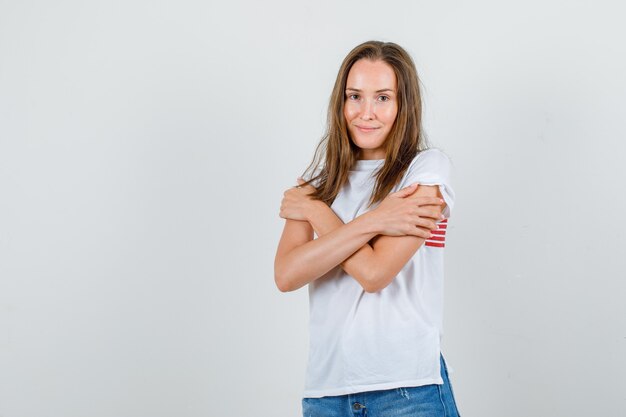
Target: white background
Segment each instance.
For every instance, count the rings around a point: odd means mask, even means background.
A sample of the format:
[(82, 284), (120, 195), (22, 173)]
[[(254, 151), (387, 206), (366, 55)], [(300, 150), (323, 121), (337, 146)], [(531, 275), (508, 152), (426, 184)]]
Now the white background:
[(304, 170), (323, 131), (328, 98), (341, 61), (351, 48), (368, 39), (391, 40), (405, 47), (415, 59), (424, 86), (425, 126), (431, 141), (454, 160), (457, 200), (446, 250), (445, 354), (454, 370), (452, 380), (462, 416), (495, 417), (626, 415), (625, 199), (624, 178), (626, 73), (624, 11), (617, 1), (434, 2), (324, 1), (54, 1), (0, 1), (0, 417), (298, 416), (307, 354), (308, 297), (306, 289), (280, 294), (273, 281), (273, 258), (283, 223), (277, 214), (282, 194)]

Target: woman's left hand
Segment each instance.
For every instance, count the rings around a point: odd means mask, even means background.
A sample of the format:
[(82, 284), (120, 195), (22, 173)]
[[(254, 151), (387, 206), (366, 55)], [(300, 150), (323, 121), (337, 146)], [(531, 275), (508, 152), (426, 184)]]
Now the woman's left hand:
[(317, 201), (308, 196), (316, 190), (312, 185), (301, 186), (305, 181), (298, 177), (298, 186), (292, 187), (285, 191), (281, 204), (279, 215), (281, 218), (304, 221), (309, 221), (308, 215), (313, 204)]

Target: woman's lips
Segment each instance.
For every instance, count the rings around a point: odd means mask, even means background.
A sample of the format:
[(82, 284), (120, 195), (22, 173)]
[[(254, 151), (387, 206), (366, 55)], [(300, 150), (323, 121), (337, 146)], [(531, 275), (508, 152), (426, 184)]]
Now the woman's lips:
[(379, 128), (377, 127), (372, 127), (360, 126), (356, 125), (356, 128), (365, 133), (371, 132), (376, 130)]

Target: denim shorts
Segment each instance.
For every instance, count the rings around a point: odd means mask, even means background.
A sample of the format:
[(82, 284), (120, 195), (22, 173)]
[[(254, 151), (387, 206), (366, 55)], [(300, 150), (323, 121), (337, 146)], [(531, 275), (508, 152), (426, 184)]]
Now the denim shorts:
[(448, 375), (447, 367), (442, 355), (440, 354), (442, 385), (433, 384), (416, 387), (406, 387), (357, 393), (337, 396), (327, 396), (319, 398), (310, 398), (306, 397), (302, 399), (302, 407), (303, 417), (440, 417), (460, 417), (454, 398)]

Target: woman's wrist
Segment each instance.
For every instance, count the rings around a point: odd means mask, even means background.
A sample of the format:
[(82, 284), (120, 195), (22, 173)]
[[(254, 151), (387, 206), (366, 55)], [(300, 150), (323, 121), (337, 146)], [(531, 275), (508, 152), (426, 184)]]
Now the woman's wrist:
[(355, 220), (359, 220), (363, 225), (364, 229), (369, 233), (373, 233), (377, 235), (382, 234), (383, 230), (381, 228), (378, 220), (378, 216), (375, 209), (362, 214), (362, 215), (358, 216)]
[(320, 200), (315, 200), (311, 199), (308, 204), (308, 206), (305, 212), (305, 217), (308, 222), (312, 224), (316, 218), (319, 218), (323, 210), (328, 210), (330, 209), (327, 204)]

